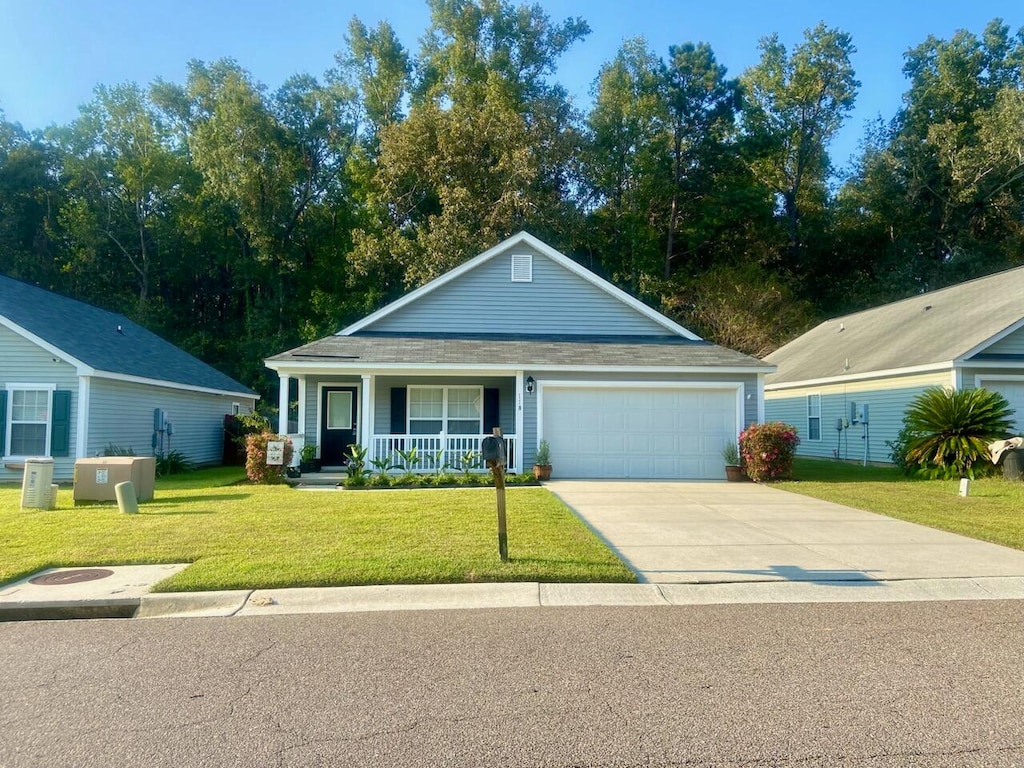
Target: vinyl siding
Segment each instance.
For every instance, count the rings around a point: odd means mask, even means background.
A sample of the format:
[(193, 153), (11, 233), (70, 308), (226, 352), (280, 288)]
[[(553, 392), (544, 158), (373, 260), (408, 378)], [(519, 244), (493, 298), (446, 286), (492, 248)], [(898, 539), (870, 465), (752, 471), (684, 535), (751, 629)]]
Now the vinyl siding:
[[(642, 378), (636, 374), (630, 375), (602, 375), (574, 373), (554, 374), (547, 372), (531, 372), (527, 370), (524, 376), (533, 375), (536, 380), (546, 382), (561, 381), (614, 382), (676, 382), (682, 384), (705, 382), (737, 382), (743, 384), (744, 400), (744, 426), (757, 422), (758, 415), (757, 400), (757, 375), (726, 376), (719, 374), (688, 374), (684, 377), (671, 374), (642, 374)], [(538, 441), (538, 394), (528, 395), (524, 394), (524, 467), (530, 467), (533, 463)]]
[(983, 350), (981, 354), (1005, 354), (1024, 355), (1024, 327), (1010, 334)]
[[(671, 336), (670, 331), (604, 291), (546, 257), (522, 245), (504, 252), (428, 294), (388, 315), (363, 330), (378, 332), (411, 333), (428, 331), (438, 333), (575, 334)], [(533, 254), (533, 282), (511, 282), (511, 255), (525, 253)]]
[[(929, 386), (950, 386), (952, 377), (947, 371), (926, 374), (833, 384), (822, 386), (797, 387), (766, 392), (765, 421), (781, 421), (796, 427), (801, 439), (796, 455), (829, 458), (864, 460), (866, 442), (868, 462), (890, 462), (890, 452), (886, 442), (895, 439), (901, 427), (905, 410), (916, 396)], [(816, 441), (807, 440), (807, 398), (808, 394), (819, 394), (821, 398), (821, 439)], [(834, 427), (838, 418), (850, 419), (850, 403), (869, 405), (869, 425), (852, 424), (841, 432)]]
[(220, 464), (222, 458), (223, 436), (223, 416), (232, 413), (232, 403), (239, 402), (243, 413), (254, 407), (254, 399), (210, 394), (97, 378), (92, 378), (90, 398), (89, 431), (87, 446), (89, 456), (100, 455), (108, 444), (132, 449), (136, 455), (154, 455), (152, 446), (154, 410), (162, 407), (173, 426), (173, 434), (163, 449), (179, 451), (191, 462), (198, 465)]
[[(75, 458), (74, 453), (77, 437), (78, 395), (78, 378), (76, 368), (60, 359), (54, 362), (54, 355), (5, 327), (0, 326), (0, 390), (10, 383), (54, 384), (57, 389), (71, 391), (71, 412), (70, 455), (66, 457), (56, 457), (54, 464), (54, 475), (56, 479), (68, 479), (72, 477)], [(22, 482), (23, 469), (8, 469), (0, 461), (0, 482)], [(0, 417), (6, 420), (7, 414), (3, 413)]]

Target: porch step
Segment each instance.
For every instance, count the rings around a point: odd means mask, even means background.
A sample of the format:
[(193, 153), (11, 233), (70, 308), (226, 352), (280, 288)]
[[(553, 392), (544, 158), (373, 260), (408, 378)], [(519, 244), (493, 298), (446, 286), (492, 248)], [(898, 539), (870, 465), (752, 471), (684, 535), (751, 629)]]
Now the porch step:
[(295, 486), (315, 486), (319, 487), (328, 486), (335, 486), (344, 482), (347, 476), (344, 472), (316, 472), (312, 473), (303, 473), (299, 478), (286, 478), (286, 482), (290, 485)]

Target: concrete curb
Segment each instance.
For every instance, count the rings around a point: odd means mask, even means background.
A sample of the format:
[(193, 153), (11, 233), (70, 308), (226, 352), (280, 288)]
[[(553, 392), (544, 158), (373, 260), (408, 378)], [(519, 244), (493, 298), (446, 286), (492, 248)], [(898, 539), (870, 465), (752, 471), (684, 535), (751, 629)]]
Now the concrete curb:
[(235, 590), (192, 593), (160, 593), (143, 595), (137, 609), (134, 614), (134, 618), (199, 617), (226, 617), (233, 616), (244, 607), (253, 590)]

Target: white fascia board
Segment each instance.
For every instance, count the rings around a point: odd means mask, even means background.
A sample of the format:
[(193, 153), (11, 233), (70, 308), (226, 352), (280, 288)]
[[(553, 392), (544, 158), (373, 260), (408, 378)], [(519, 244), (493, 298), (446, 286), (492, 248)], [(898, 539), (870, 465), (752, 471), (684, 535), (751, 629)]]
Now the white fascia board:
[(957, 363), (967, 362), (967, 359), (983, 351), (990, 346), (1001, 340), (1007, 336), (1024, 327), (1024, 316), (1021, 319), (967, 351), (956, 360)]
[(1002, 369), (1006, 368), (1013, 369), (1019, 369), (1024, 368), (1024, 361), (1002, 360), (964, 360), (956, 361), (957, 368), (971, 368)]
[(83, 376), (93, 375), (94, 370), (83, 362), (69, 355), (62, 350), (5, 317), (0, 314), (0, 324), (29, 341), (45, 350), (52, 355), (76, 367), (78, 375)]
[(339, 331), (336, 335), (343, 336), (351, 335), (439, 288), (494, 257), (520, 244), (525, 243), (573, 273), (639, 312), (673, 333), (691, 340), (702, 340), (700, 337), (628, 294), (527, 232), (521, 231), (466, 262), (357, 322)]
[[(524, 369), (522, 364), (463, 364), (455, 366), (445, 366), (434, 363), (387, 363), (330, 365), (314, 362), (290, 362), (279, 361), (269, 367), (281, 375), (357, 375), (361, 374), (392, 375), (405, 372), (417, 375), (458, 375), (490, 372), (506, 375), (515, 375), (516, 371)], [(731, 374), (762, 375), (770, 371), (770, 367), (710, 366), (628, 366), (616, 367), (604, 365), (540, 365), (530, 364), (528, 370), (536, 372), (567, 372), (637, 374), (654, 373), (697, 374)]]
[(110, 380), (141, 384), (200, 393), (251, 399), (256, 400), (261, 399), (258, 394), (236, 391), (223, 390), (192, 385), (125, 374), (103, 371), (93, 371), (91, 375), (96, 377)]
[(770, 384), (766, 384), (765, 388), (766, 392), (848, 382), (886, 378), (896, 376), (951, 370), (954, 366), (953, 360), (945, 362), (904, 368), (880, 370), (865, 373), (845, 375), (815, 379), (811, 379)]

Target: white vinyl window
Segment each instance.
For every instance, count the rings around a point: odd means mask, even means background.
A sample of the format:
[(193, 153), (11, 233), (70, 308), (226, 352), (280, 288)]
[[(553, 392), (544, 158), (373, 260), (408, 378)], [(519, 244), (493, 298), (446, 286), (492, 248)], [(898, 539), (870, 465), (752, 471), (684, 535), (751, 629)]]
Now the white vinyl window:
[(45, 456), (49, 454), (49, 444), (52, 389), (39, 389), (27, 388), (12, 388), (8, 389), (7, 444), (6, 455), (18, 457)]
[(811, 441), (821, 441), (821, 394), (811, 394), (807, 396), (807, 439)]
[(482, 433), (483, 405), (483, 391), (481, 387), (426, 387), (414, 386), (408, 388), (409, 434), (471, 434), (476, 435)]

